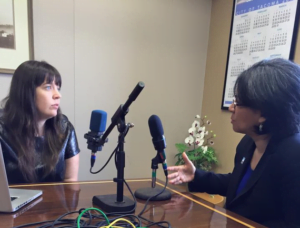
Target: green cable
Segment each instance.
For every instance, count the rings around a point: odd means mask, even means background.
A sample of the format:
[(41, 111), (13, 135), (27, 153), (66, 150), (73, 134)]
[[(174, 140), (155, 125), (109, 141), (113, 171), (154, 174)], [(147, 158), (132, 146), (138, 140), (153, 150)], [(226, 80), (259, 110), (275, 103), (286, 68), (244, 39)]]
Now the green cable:
[(77, 228), (80, 228), (80, 220), (84, 213), (90, 210), (95, 210), (101, 213), (104, 217), (107, 223), (110, 224), (110, 223), (107, 217), (104, 212), (103, 213), (100, 209), (96, 208), (88, 208), (84, 210), (79, 216), (77, 220)]

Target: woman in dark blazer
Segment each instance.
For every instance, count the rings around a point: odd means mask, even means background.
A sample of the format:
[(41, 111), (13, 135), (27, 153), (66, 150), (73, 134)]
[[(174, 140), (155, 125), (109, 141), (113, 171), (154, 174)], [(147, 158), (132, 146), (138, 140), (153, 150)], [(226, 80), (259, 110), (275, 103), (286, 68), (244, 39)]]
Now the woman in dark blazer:
[(231, 120), (234, 131), (245, 135), (238, 145), (236, 151), (233, 173), (225, 174), (217, 174), (196, 169), (191, 161), (183, 154), (185, 165), (169, 167), (169, 171), (176, 171), (168, 176), (171, 184), (177, 184), (188, 182), (190, 191), (204, 192), (226, 196), (226, 209), (269, 227), (300, 227), (300, 98), (300, 67), (290, 61), (281, 59), (262, 60), (240, 74), (235, 84), (235, 98), (229, 109), (232, 113)]

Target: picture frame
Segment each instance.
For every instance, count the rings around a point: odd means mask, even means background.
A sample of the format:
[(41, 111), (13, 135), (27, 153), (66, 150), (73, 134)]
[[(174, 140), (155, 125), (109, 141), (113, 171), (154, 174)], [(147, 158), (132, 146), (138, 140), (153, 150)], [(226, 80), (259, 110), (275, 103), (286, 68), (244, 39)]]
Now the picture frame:
[(295, 52), (295, 47), (298, 31), (300, 15), (300, 0), (233, 0), (233, 5), (231, 27), (228, 49), (225, 77), (221, 109), (227, 110), (233, 101), (234, 95), (234, 84), (239, 74), (254, 64), (264, 59), (281, 58), (293, 60)]
[(33, 43), (33, 28), (32, 5), (32, 0), (1, 0), (0, 5), (0, 73), (12, 74), (19, 65), (23, 62), (27, 60), (31, 60), (34, 58)]

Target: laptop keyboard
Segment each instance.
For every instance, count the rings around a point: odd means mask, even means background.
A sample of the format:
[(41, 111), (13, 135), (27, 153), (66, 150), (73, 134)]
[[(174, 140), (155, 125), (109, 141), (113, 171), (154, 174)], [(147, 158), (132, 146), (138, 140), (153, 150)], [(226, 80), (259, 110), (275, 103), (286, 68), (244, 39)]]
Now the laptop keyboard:
[(10, 197), (11, 201), (15, 200), (16, 199), (18, 198), (16, 197)]

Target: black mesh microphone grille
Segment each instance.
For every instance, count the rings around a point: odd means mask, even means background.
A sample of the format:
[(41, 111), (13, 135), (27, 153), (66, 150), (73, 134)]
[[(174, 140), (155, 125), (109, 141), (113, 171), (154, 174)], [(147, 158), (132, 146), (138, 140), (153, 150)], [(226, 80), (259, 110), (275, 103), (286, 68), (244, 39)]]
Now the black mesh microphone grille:
[(149, 127), (151, 136), (154, 138), (161, 138), (164, 133), (164, 132), (160, 118), (156, 115), (151, 115), (148, 121), (148, 123)]

